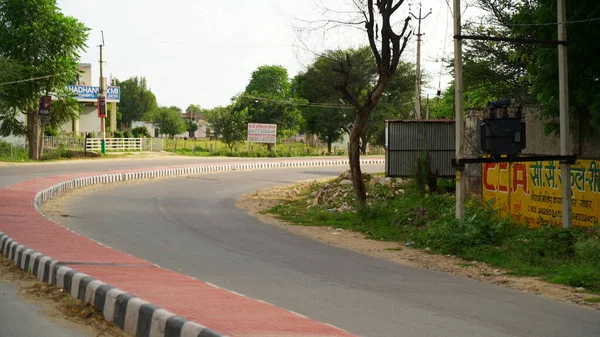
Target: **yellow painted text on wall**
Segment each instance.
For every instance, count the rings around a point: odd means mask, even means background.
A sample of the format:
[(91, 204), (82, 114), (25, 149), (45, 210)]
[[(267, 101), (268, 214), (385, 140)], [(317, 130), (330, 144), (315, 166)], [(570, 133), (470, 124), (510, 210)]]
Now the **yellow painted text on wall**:
[[(558, 161), (540, 161), (528, 163), (487, 163), (483, 165), (482, 181), (483, 185), (483, 198), (487, 201), (493, 201), (494, 205), (501, 207), (504, 214), (511, 214), (516, 220), (528, 223), (532, 226), (538, 226), (544, 222), (561, 222), (562, 210), (561, 182), (560, 166)], [(579, 160), (576, 165), (571, 165), (571, 185), (573, 209), (573, 225), (578, 226), (591, 226), (600, 222), (600, 160)]]

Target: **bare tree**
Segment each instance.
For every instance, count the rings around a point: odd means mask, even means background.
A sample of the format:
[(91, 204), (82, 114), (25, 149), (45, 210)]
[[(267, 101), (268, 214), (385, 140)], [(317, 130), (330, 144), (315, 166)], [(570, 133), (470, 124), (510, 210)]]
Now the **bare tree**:
[[(335, 88), (343, 94), (344, 99), (355, 107), (356, 113), (350, 134), (349, 155), (349, 160), (354, 190), (361, 206), (366, 205), (366, 192), (360, 164), (360, 146), (361, 136), (369, 116), (382, 96), (387, 86), (398, 67), (401, 56), (406, 46), (412, 31), (408, 31), (410, 16), (405, 17), (398, 26), (394, 21), (398, 10), (405, 0), (366, 0), (354, 0), (354, 3), (361, 13), (370, 48), (375, 60), (377, 70), (377, 74), (373, 84), (366, 93), (353, 91), (349, 89), (350, 80), (353, 72), (354, 66), (349, 56), (338, 60), (335, 69), (341, 76), (342, 82)], [(399, 28), (399, 33), (394, 29)]]

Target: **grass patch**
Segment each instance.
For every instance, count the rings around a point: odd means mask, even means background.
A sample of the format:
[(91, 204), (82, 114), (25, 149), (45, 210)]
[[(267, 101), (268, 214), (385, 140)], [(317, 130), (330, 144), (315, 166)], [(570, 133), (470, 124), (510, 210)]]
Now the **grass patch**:
[[(277, 152), (273, 146), (271, 146), (271, 151), (267, 151), (267, 145), (253, 143), (249, 146), (244, 142), (234, 145), (233, 149), (229, 149), (227, 145), (218, 140), (200, 139), (164, 139), (164, 147), (165, 151), (173, 152), (180, 155), (206, 157), (210, 156), (229, 157), (269, 158), (282, 157), (296, 157), (327, 156), (327, 146), (320, 146), (314, 147), (301, 142), (277, 143)], [(331, 155), (336, 156), (342, 156), (348, 154), (345, 148), (333, 146)], [(375, 148), (367, 155), (380, 155), (384, 154), (383, 148)]]
[(239, 151), (224, 149), (211, 151), (204, 148), (197, 147), (194, 149), (186, 149), (188, 148), (173, 150), (169, 151), (179, 155), (203, 157), (215, 156), (216, 157), (235, 157), (258, 158), (266, 158), (289, 157), (296, 157), (315, 156), (318, 154), (312, 153), (307, 153), (295, 151), (279, 151), (275, 152), (273, 151), (269, 152), (265, 151)]
[[(402, 185), (402, 194), (395, 193), (384, 185), (368, 183), (369, 205), (357, 211), (351, 186), (337, 186), (333, 197), (323, 192), (331, 189), (324, 184), (312, 184), (294, 200), (280, 200), (279, 204), (266, 212), (274, 214), (291, 224), (310, 226), (325, 226), (350, 230), (363, 233), (367, 239), (406, 243), (418, 248), (428, 248), (433, 253), (455, 255), (469, 261), (479, 261), (508, 271), (511, 275), (540, 277), (549, 282), (584, 288), (588, 291), (600, 292), (600, 227), (563, 229), (547, 225), (535, 230), (518, 225), (510, 218), (502, 217), (489, 205), (482, 204), (474, 200), (467, 200), (465, 218), (459, 220), (454, 217), (454, 195), (446, 191), (432, 194), (421, 194), (415, 185)], [(339, 211), (339, 204), (350, 206), (348, 210)], [(328, 196), (318, 203), (319, 193)], [(469, 263), (459, 264), (465, 268), (473, 265)], [(327, 184), (339, 184), (339, 178)], [(450, 189), (451, 184), (444, 181), (443, 185)]]
[(600, 303), (600, 297), (593, 297), (591, 298), (586, 298), (583, 300), (589, 303)]
[(5, 141), (0, 140), (0, 161), (7, 162), (29, 162), (30, 160), (28, 154), (28, 148), (20, 146), (15, 146)]

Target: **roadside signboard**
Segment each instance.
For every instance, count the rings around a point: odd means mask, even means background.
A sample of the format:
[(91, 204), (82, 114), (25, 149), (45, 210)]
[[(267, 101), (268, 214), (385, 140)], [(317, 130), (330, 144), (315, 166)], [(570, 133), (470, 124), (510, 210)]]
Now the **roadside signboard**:
[(43, 123), (49, 123), (50, 119), (51, 96), (42, 96), (40, 100), (40, 106), (39, 110), (40, 120)]
[[(87, 86), (71, 85), (67, 87), (75, 96), (75, 100), (76, 99), (81, 102), (93, 102), (97, 100), (99, 95), (99, 87), (95, 86)], [(120, 87), (108, 86), (107, 88), (105, 85), (106, 91), (106, 100), (109, 102), (120, 102)]]
[(98, 117), (101, 118), (105, 118), (107, 117), (106, 106), (106, 100), (105, 96), (99, 96), (98, 99)]
[(265, 143), (276, 144), (277, 124), (270, 124), (248, 123), (248, 142), (257, 143)]

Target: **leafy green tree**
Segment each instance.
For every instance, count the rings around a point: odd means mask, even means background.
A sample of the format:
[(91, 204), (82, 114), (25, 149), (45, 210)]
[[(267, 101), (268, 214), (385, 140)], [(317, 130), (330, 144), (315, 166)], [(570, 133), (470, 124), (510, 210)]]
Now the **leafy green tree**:
[(155, 127), (159, 128), (161, 134), (165, 134), (172, 138), (177, 135), (185, 131), (185, 124), (184, 124), (180, 109), (176, 107), (161, 107), (154, 111), (148, 116)]
[[(434, 98), (430, 100), (430, 117), (435, 119), (438, 118), (448, 118), (453, 119), (455, 116), (454, 104), (455, 96), (455, 87), (452, 83), (443, 93), (440, 98)], [(504, 97), (496, 95), (485, 86), (473, 87), (464, 87), (468, 88), (463, 92), (463, 103), (464, 109), (483, 108), (492, 100), (496, 100)]]
[(235, 144), (244, 140), (246, 136), (248, 119), (248, 108), (238, 109), (233, 109), (233, 105), (226, 107), (217, 107), (207, 111), (207, 121), (211, 126), (216, 136), (220, 138), (228, 147), (231, 151)]
[[(480, 66), (476, 71), (465, 68), (465, 89), (467, 88), (468, 76), (473, 78), (472, 83), (505, 83), (505, 94), (497, 86), (490, 89), (498, 96), (509, 96), (526, 102), (531, 101), (544, 105), (540, 115), (554, 120), (559, 114), (558, 58), (555, 46), (526, 45), (488, 42), (469, 42), (467, 46), (465, 66), (470, 62)], [(600, 32), (598, 22), (590, 19), (600, 17), (600, 2), (593, 0), (581, 0), (579, 1), (567, 1), (568, 43), (569, 97), (571, 116), (573, 123), (579, 130), (582, 137), (587, 137), (600, 133), (600, 90), (596, 90), (600, 73), (599, 45), (593, 42)], [(491, 22), (495, 24), (493, 28), (477, 26), (470, 28), (483, 33), (518, 38), (526, 38), (546, 40), (557, 40), (556, 12), (556, 0), (475, 0), (476, 5), (487, 12), (484, 22)], [(558, 130), (556, 123), (549, 123), (549, 130)]]
[[(300, 108), (305, 122), (304, 127), (304, 131), (309, 134), (317, 135), (319, 139), (327, 144), (329, 154), (331, 154), (332, 143), (341, 139), (343, 135), (349, 131), (351, 122), (352, 113), (350, 109), (337, 107), (340, 105), (340, 94), (334, 90), (324, 85), (325, 81), (325, 76), (321, 76), (329, 69), (323, 69), (323, 64), (322, 60), (318, 59), (315, 63), (308, 68), (306, 72), (297, 75), (292, 82), (293, 91), (297, 98), (304, 99), (311, 104)], [(323, 107), (324, 104), (331, 105), (327, 107)]]
[[(354, 1), (356, 11), (351, 13), (344, 11), (330, 11), (330, 15), (337, 16), (357, 14), (358, 20), (345, 18), (338, 20), (325, 20), (324, 29), (339, 27), (340, 22), (350, 22), (364, 26), (369, 44), (369, 50), (373, 57), (371, 64), (359, 65), (360, 60), (355, 60), (350, 53), (344, 52), (339, 55), (331, 55), (331, 65), (337, 74), (333, 79), (335, 89), (341, 93), (345, 101), (353, 107), (355, 112), (350, 134), (349, 155), (350, 170), (352, 174), (353, 186), (360, 206), (366, 206), (366, 190), (360, 165), (360, 147), (362, 135), (371, 113), (375, 108), (383, 95), (388, 84), (396, 72), (410, 35), (408, 28), (410, 17), (398, 18), (398, 11), (405, 1), (389, 0), (367, 1)], [(362, 78), (368, 85), (357, 88), (353, 87), (352, 77)], [(374, 72), (366, 71), (375, 68)]]
[(52, 117), (51, 124), (59, 124), (65, 120), (77, 117), (78, 104), (64, 88), (77, 76), (77, 61), (85, 45), (89, 29), (76, 19), (61, 13), (54, 0), (2, 0), (0, 4), (0, 57), (9, 60), (18, 68), (18, 76), (24, 81), (2, 86), (0, 93), (0, 116), (3, 133), (20, 134), (26, 127), (15, 118), (18, 113), (27, 114), (27, 136), (29, 144), (29, 158), (39, 160), (41, 153), (41, 132), (39, 113), (39, 100), (43, 95), (52, 94), (59, 99), (52, 103), (51, 112)]
[(190, 119), (185, 119), (184, 122), (185, 126), (185, 130), (189, 133), (189, 137), (193, 137), (194, 133), (198, 130), (199, 127), (197, 123), (194, 121)]
[(189, 113), (201, 113), (202, 111), (202, 107), (201, 109), (200, 105), (190, 104), (186, 109), (185, 111)]
[(286, 69), (280, 66), (261, 66), (252, 73), (251, 79), (245, 90), (244, 94), (237, 98), (237, 101), (233, 108), (240, 112), (247, 108), (249, 122), (258, 123), (278, 124), (277, 132), (279, 137), (289, 137), (295, 134), (299, 131), (303, 121), (301, 113), (296, 104), (300, 102), (292, 97), (290, 80)]
[(414, 64), (400, 61), (398, 65), (398, 69), (386, 87), (385, 91), (376, 107), (372, 111), (368, 119), (361, 136), (361, 153), (366, 155), (366, 147), (368, 143), (373, 143), (379, 145), (385, 145), (385, 121), (393, 119), (410, 119), (414, 112), (415, 75), (416, 76)]
[(133, 127), (132, 132), (131, 132), (134, 138), (151, 138), (151, 136), (148, 129), (144, 126), (139, 126), (134, 128)]
[(132, 121), (144, 120), (148, 120), (154, 111), (158, 109), (156, 97), (148, 87), (145, 77), (137, 77), (137, 76), (121, 82), (117, 80), (116, 83), (121, 89), (121, 99), (119, 105), (119, 111), (121, 115), (121, 121), (130, 127)]

